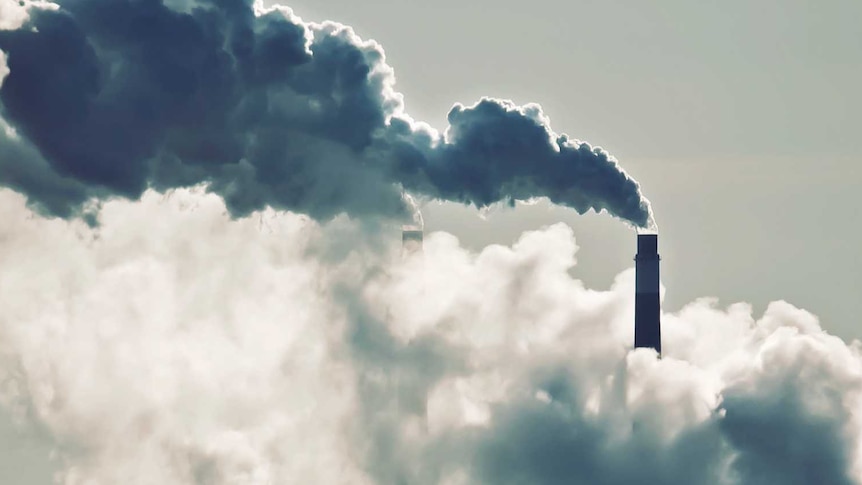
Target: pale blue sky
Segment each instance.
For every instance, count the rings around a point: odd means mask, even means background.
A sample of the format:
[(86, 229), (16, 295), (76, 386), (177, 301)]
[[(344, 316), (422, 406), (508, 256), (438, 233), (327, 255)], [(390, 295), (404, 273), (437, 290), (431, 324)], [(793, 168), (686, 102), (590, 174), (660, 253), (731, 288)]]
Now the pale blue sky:
[[(862, 73), (862, 3), (854, 0), (807, 1), (785, 0), (691, 2), (668, 0), (658, 2), (441, 0), (436, 2), (320, 0), (299, 0), (289, 4), (304, 20), (334, 19), (353, 26), (361, 36), (382, 42), (412, 116), (443, 129), (447, 111), (454, 102), (471, 103), (483, 95), (543, 104), (555, 130), (608, 148), (640, 182), (654, 206), (660, 226), (664, 284), (668, 287), (666, 309), (672, 310), (700, 296), (718, 296), (723, 304), (747, 300), (761, 310), (769, 300), (784, 299), (818, 314), (827, 329), (846, 338), (862, 336), (858, 316), (862, 310), (862, 262), (857, 253), (862, 241), (862, 219), (855, 205), (862, 149), (859, 145)], [(509, 243), (522, 231), (561, 219), (574, 226), (581, 248), (577, 273), (591, 285), (606, 286), (620, 269), (630, 266), (635, 239), (622, 225), (605, 217), (579, 217), (571, 211), (540, 206), (497, 212), (484, 222), (469, 210), (446, 206), (426, 209), (427, 228), (452, 231), (469, 244)]]

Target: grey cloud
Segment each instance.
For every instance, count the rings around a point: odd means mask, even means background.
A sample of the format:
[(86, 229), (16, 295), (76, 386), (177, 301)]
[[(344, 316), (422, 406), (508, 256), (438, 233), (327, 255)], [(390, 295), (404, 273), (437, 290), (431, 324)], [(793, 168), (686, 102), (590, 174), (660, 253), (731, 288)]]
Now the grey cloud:
[[(146, 188), (166, 189), (204, 183), (224, 197), (232, 215), (241, 216), (266, 206), (297, 211), (325, 220), (343, 212), (355, 217), (404, 217), (408, 211), (400, 197), (404, 188), (418, 195), (484, 206), (543, 196), (580, 212), (604, 209), (638, 227), (653, 225), (649, 205), (636, 182), (604, 151), (553, 133), (537, 105), (518, 106), (487, 98), (468, 108), (457, 104), (449, 114), (450, 125), (444, 138), (414, 122), (404, 113), (400, 95), (394, 91), (394, 77), (379, 45), (359, 40), (350, 29), (334, 23), (306, 24), (282, 8), (265, 10), (246, 0), (210, 0), (166, 5), (159, 1), (65, 0), (58, 10), (32, 7), (22, 28), (0, 31), (0, 49), (6, 53), (9, 72), (0, 90), (3, 116), (39, 154), (19, 154), (18, 165), (47, 163), (46, 170), (19, 170), (17, 178), (0, 174), (0, 182), (24, 192), (37, 207), (61, 217), (77, 213), (83, 198), (118, 196), (137, 199)], [(47, 190), (57, 178), (80, 188), (72, 192)]]
[(764, 349), (762, 356), (762, 367), (753, 371), (745, 380), (727, 388), (723, 393), (721, 429), (730, 443), (740, 453), (733, 459), (733, 469), (742, 483), (758, 485), (775, 483), (800, 484), (827, 483), (841, 485), (858, 483), (858, 478), (852, 475), (854, 455), (858, 445), (858, 435), (848, 433), (847, 425), (858, 426), (853, 403), (847, 399), (860, 385), (858, 376), (853, 375), (856, 357), (849, 355), (841, 342), (824, 342), (804, 336), (794, 338), (780, 335), (775, 340), (781, 347)]
[(626, 174), (606, 151), (550, 132), (547, 121), (538, 105), (519, 107), (507, 102), (485, 98), (470, 108), (458, 104), (448, 114), (449, 126), (446, 143), (440, 145), (423, 171), (431, 182), (428, 191), (440, 198), (469, 203), (482, 207), (501, 201), (525, 200), (538, 196), (548, 197), (552, 202), (570, 207), (582, 214), (591, 209), (598, 211), (605, 210), (642, 228), (652, 223), (648, 202), (641, 195), (638, 184)]
[(32, 204), (42, 212), (68, 217), (81, 213), (81, 208), (101, 191), (95, 190), (76, 180), (58, 175), (41, 156), (36, 149), (22, 139), (0, 132), (0, 170), (4, 185), (30, 195)]

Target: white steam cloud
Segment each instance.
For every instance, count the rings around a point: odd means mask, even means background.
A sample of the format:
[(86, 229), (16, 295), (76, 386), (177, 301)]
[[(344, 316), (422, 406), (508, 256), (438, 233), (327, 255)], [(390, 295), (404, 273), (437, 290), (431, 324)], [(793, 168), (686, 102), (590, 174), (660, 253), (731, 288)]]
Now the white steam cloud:
[(23, 195), (0, 190), (0, 405), (25, 427), (39, 427), (54, 439), (60, 470), (57, 480), (65, 484), (507, 484), (862, 484), (859, 455), (862, 369), (858, 342), (848, 345), (823, 331), (814, 315), (777, 301), (759, 318), (742, 302), (724, 309), (708, 298), (693, 302), (676, 314), (663, 314), (664, 356), (660, 361), (648, 350), (632, 351), (633, 272), (622, 272), (608, 291), (590, 290), (570, 275), (577, 246), (564, 224), (526, 233), (511, 247), (491, 245), (477, 254), (463, 249), (452, 235), (436, 232), (425, 239), (424, 252), (402, 257), (397, 236), (370, 232), (344, 217), (322, 224), (304, 216), (266, 210), (232, 221), (220, 196), (183, 188), (165, 196), (148, 190), (140, 201), (109, 200), (100, 210), (100, 228), (90, 228), (80, 221), (43, 218), (27, 209)]

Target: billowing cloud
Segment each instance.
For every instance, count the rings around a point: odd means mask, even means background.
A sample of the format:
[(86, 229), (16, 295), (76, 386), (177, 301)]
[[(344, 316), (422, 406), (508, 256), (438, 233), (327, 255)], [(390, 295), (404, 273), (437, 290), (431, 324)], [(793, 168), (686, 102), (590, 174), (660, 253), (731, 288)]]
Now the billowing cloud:
[(266, 484), (270, 483), (465, 484), (775, 484), (862, 484), (859, 456), (862, 367), (858, 342), (849, 345), (823, 331), (814, 316), (785, 302), (773, 302), (760, 317), (742, 302), (722, 309), (714, 300), (701, 299), (663, 317), (664, 353), (662, 360), (646, 348), (632, 351), (633, 272), (627, 269), (608, 290), (589, 289), (571, 275), (577, 248), (570, 230), (562, 224), (526, 233), (512, 247), (493, 245), (471, 253), (445, 232), (427, 235), (422, 253), (401, 254), (397, 233), (370, 233), (343, 216), (324, 224), (302, 215), (267, 210), (232, 220), (221, 197), (198, 188), (161, 194), (148, 190), (139, 202), (112, 200), (100, 207), (100, 226), (38, 216), (25, 206), (24, 196), (3, 189), (0, 197), (0, 406), (54, 438), (62, 483)]
[(0, 46), (9, 70), (0, 89), (0, 113), (9, 129), (0, 138), (0, 183), (26, 194), (32, 206), (45, 213), (67, 217), (83, 213), (87, 205), (114, 195), (135, 199), (150, 187), (161, 190), (203, 183), (224, 198), (232, 215), (241, 216), (265, 207), (292, 210), (324, 221), (342, 213), (365, 218), (410, 216), (401, 195), (405, 190), (416, 195), (483, 206), (543, 197), (581, 212), (605, 210), (639, 228), (654, 225), (650, 208), (638, 185), (606, 151), (553, 132), (540, 107), (487, 98), (471, 106), (456, 105), (449, 114), (449, 126), (443, 135), (408, 117), (380, 45), (359, 39), (350, 28), (333, 22), (305, 23), (285, 7), (265, 8), (248, 0), (144, 1), (120, 0), (65, 0), (56, 4), (40, 3), (15, 4), (3, 1), (0, 12), (15, 12), (0, 29)]

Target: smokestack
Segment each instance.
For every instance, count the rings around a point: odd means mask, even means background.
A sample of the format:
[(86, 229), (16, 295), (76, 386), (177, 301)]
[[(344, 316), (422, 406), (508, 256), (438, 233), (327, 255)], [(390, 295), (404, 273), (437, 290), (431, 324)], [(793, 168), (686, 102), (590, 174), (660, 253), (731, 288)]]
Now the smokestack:
[(635, 348), (653, 348), (661, 355), (660, 307), (659, 294), (659, 263), (660, 259), (657, 249), (657, 234), (639, 234), (637, 239), (636, 270), (635, 328)]
[(402, 226), (402, 248), (403, 254), (409, 254), (422, 251), (423, 241), (423, 230), (421, 227), (413, 225)]

